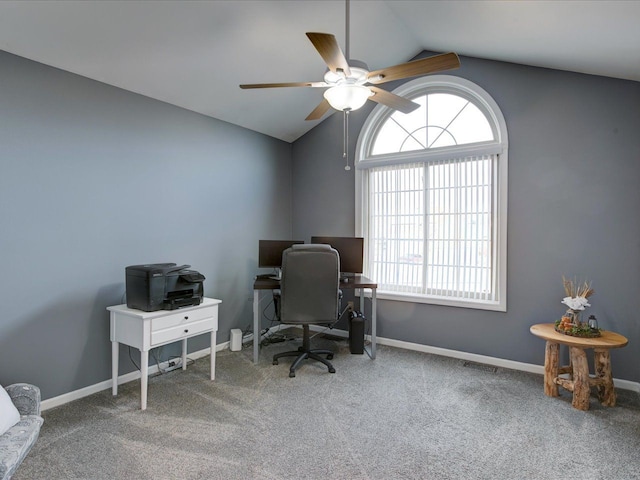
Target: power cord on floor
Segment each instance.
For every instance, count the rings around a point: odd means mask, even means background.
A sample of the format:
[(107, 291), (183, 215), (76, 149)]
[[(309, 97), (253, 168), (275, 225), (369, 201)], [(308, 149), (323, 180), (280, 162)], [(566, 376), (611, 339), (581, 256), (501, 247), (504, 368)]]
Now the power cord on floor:
[[(157, 368), (157, 372), (150, 376), (153, 377), (166, 373), (160, 366), (161, 360), (160, 360), (162, 353), (162, 347), (157, 347), (149, 351), (154, 360)], [(128, 352), (129, 358), (132, 363), (138, 371), (142, 371), (140, 367), (133, 358), (131, 351), (132, 346), (128, 346)], [(166, 362), (170, 364), (173, 359), (180, 359), (183, 357), (173, 355), (175, 356), (169, 356)], [(186, 366), (193, 365), (196, 361), (187, 357)]]
[(242, 348), (244, 348), (247, 343), (249, 343), (248, 337), (252, 335), (252, 328), (251, 324), (248, 324), (242, 332)]
[[(175, 359), (182, 359), (182, 356), (181, 356), (171, 355), (173, 356), (169, 356), (167, 362), (169, 364), (171, 364), (171, 361)], [(188, 356), (186, 360), (186, 365), (187, 367), (194, 364), (195, 362), (196, 361), (190, 358)]]
[[(281, 323), (277, 317), (276, 307), (274, 298), (262, 309), (262, 318), (270, 321), (270, 325), (260, 332), (260, 345), (264, 346), (275, 343), (279, 343), (294, 339), (278, 332), (273, 332), (272, 329)], [(242, 344), (243, 348), (251, 341), (247, 338), (253, 335), (252, 324), (248, 324), (242, 333)], [(273, 307), (274, 315), (269, 317), (266, 312), (271, 307)]]
[(279, 332), (273, 332), (269, 335), (264, 337), (261, 342), (261, 346), (266, 346), (271, 344), (280, 343), (294, 339), (293, 337), (283, 334)]

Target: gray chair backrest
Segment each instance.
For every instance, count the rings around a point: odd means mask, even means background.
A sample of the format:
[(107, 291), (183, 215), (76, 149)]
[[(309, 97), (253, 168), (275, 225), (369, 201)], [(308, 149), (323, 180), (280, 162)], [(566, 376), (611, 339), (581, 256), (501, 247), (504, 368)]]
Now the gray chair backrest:
[(280, 316), (283, 323), (333, 323), (338, 319), (340, 262), (338, 252), (328, 245), (320, 244), (304, 244), (292, 246), (283, 252), (282, 263), (281, 296)]

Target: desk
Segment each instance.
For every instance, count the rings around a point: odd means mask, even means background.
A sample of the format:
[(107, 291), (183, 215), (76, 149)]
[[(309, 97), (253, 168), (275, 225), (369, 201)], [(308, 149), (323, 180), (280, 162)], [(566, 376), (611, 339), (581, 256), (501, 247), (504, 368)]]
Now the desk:
[[(376, 326), (377, 304), (376, 294), (377, 288), (377, 283), (362, 275), (356, 275), (352, 277), (348, 277), (348, 282), (340, 282), (340, 290), (359, 290), (361, 294), (360, 299), (360, 310), (364, 315), (365, 311), (365, 300), (364, 289), (371, 289), (371, 347), (368, 353), (371, 359), (375, 359), (376, 353)], [(260, 291), (280, 289), (280, 281), (269, 278), (259, 278), (254, 281), (253, 306), (253, 356), (254, 364), (257, 364), (259, 359), (259, 346), (261, 338), (259, 299)]]
[[(610, 349), (624, 347), (628, 342), (627, 338), (619, 334), (604, 330), (599, 338), (584, 338), (565, 335), (555, 331), (555, 325), (550, 323), (533, 325), (530, 329), (531, 333), (546, 340), (544, 382), (544, 392), (547, 396), (558, 397), (558, 385), (573, 392), (572, 407), (582, 410), (589, 410), (590, 387), (595, 385), (598, 389), (598, 396), (601, 403), (606, 406), (615, 406), (616, 399), (611, 368)], [(559, 367), (559, 344), (568, 345), (570, 354), (570, 366)], [(590, 377), (585, 349), (592, 348), (594, 351), (595, 377)], [(569, 378), (563, 378), (558, 375), (569, 373)]]
[(110, 314), (110, 336), (112, 344), (112, 395), (117, 396), (118, 376), (119, 344), (122, 343), (139, 349), (141, 353), (141, 410), (145, 410), (147, 406), (148, 366), (149, 349), (182, 340), (182, 368), (186, 371), (187, 357), (187, 338), (209, 332), (211, 336), (210, 375), (212, 381), (215, 377), (215, 362), (216, 334), (218, 326), (218, 306), (222, 300), (204, 298), (200, 305), (173, 310), (162, 310), (151, 312), (146, 312), (129, 308), (125, 305), (121, 305), (106, 307)]

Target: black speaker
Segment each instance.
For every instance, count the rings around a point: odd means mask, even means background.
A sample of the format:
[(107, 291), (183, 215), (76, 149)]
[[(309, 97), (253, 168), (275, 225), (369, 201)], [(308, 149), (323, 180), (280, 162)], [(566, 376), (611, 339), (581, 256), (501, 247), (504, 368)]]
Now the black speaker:
[(351, 311), (349, 315), (349, 345), (351, 354), (364, 354), (364, 349), (365, 317), (360, 311)]

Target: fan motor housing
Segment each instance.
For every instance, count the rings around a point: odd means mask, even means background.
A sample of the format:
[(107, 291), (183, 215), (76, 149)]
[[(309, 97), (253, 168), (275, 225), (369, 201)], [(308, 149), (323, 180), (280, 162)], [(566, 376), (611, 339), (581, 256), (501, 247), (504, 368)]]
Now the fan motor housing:
[(347, 77), (340, 72), (334, 72), (330, 70), (327, 71), (324, 76), (324, 81), (329, 84), (336, 85), (341, 83), (356, 84), (363, 84), (367, 81), (367, 76), (369, 72), (367, 64), (358, 60), (349, 60), (349, 64), (351, 75)]

